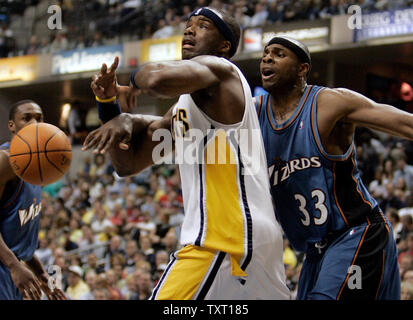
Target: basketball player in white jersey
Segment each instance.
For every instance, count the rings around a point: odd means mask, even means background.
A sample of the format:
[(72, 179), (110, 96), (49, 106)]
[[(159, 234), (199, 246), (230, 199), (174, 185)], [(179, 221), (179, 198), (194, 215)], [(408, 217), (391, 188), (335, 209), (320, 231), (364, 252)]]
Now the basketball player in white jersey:
[[(94, 148), (97, 153), (108, 150), (116, 171), (122, 176), (135, 174), (153, 163), (152, 150), (159, 143), (151, 138), (156, 129), (163, 128), (171, 129), (175, 145), (182, 141), (184, 151), (195, 146), (187, 139), (195, 129), (203, 135), (197, 152), (198, 162), (194, 164), (186, 163), (184, 158), (180, 166), (180, 170), (185, 212), (180, 241), (183, 247), (172, 255), (166, 270), (153, 291), (151, 299), (171, 300), (198, 299), (290, 299), (290, 294), (285, 282), (281, 229), (275, 219), (271, 198), (264, 149), (259, 124), (248, 83), (238, 68), (228, 60), (236, 53), (241, 30), (235, 20), (223, 12), (206, 7), (197, 10), (191, 15), (186, 27), (182, 43), (182, 61), (149, 63), (141, 67), (132, 74), (128, 97), (141, 92), (160, 97), (179, 97), (178, 101), (163, 118), (153, 121), (153, 117), (123, 113), (110, 120), (114, 115), (105, 114), (105, 107), (112, 108), (115, 95), (126, 88), (119, 88), (113, 75), (117, 62), (110, 68), (108, 77), (105, 67), (92, 83), (92, 88), (98, 99), (102, 121), (109, 121), (88, 135), (84, 144), (84, 150)], [(243, 131), (254, 143), (254, 149), (250, 152), (237, 133)], [(258, 140), (253, 138), (258, 132)], [(251, 171), (251, 163), (255, 169)]]

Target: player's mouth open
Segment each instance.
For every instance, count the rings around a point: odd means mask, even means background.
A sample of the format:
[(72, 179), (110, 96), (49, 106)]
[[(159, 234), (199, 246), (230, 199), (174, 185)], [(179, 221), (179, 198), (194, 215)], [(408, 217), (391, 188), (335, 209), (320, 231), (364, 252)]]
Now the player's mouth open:
[(267, 80), (274, 76), (275, 74), (275, 72), (271, 69), (264, 68), (266, 69), (262, 69), (261, 73), (262, 75), (262, 79)]
[(195, 46), (195, 42), (191, 40), (185, 39), (182, 42), (182, 48), (193, 48)]

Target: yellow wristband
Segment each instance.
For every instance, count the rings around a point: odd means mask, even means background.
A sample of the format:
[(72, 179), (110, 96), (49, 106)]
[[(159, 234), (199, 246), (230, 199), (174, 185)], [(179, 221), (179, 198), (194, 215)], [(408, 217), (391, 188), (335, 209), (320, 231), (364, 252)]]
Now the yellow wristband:
[(102, 99), (97, 96), (95, 96), (96, 100), (99, 102), (103, 103), (107, 103), (112, 102), (116, 100), (116, 96), (114, 96), (110, 98), (106, 99)]

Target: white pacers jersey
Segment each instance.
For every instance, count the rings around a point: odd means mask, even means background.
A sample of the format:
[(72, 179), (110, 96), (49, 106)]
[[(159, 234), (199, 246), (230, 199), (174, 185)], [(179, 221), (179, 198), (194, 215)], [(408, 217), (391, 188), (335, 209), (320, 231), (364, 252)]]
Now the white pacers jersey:
[(274, 213), (267, 169), (265, 152), (258, 119), (248, 83), (239, 69), (225, 58), (221, 59), (230, 64), (238, 71), (244, 91), (245, 109), (242, 121), (232, 125), (221, 124), (210, 118), (197, 107), (190, 94), (181, 95), (173, 110), (172, 131), (175, 142), (175, 150), (176, 160), (179, 164), (185, 212), (185, 216), (181, 231), (180, 241), (182, 245), (193, 245), (228, 253), (231, 258), (232, 274), (242, 276), (249, 273), (248, 267), (252, 259), (258, 259), (268, 272), (278, 278), (280, 290), (286, 295), (282, 298), (288, 298), (288, 289), (282, 286), (285, 280), (283, 258), (282, 234)]

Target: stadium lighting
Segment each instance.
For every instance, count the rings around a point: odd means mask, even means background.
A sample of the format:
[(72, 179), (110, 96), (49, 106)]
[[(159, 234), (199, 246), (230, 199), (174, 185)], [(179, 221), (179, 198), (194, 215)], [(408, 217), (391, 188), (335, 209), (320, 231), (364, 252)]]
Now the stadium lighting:
[(71, 108), (71, 104), (69, 103), (65, 103), (62, 107), (61, 115), (60, 120), (60, 126), (62, 127), (66, 127), (66, 123), (69, 116), (69, 115)]

